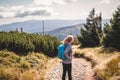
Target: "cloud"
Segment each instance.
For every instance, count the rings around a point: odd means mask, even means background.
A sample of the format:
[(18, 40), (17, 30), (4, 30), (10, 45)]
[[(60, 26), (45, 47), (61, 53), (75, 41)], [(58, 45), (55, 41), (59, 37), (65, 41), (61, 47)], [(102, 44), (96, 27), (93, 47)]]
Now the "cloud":
[(71, 3), (78, 1), (79, 0), (32, 0), (34, 1), (30, 4), (24, 5), (10, 6), (11, 5), (4, 6), (0, 6), (0, 18), (9, 18), (20, 17), (35, 16), (52, 16), (57, 15), (59, 14), (55, 12), (51, 6), (52, 5), (56, 4), (59, 5), (63, 5)]
[(35, 0), (32, 2), (36, 5), (49, 6), (55, 4), (64, 5), (68, 3), (72, 3), (77, 1), (79, 0)]
[(29, 11), (31, 10), (23, 11), (16, 13), (15, 17), (20, 17), (33, 16), (50, 16), (51, 14), (52, 13), (46, 10), (48, 9), (38, 9), (40, 10), (35, 10)]
[(0, 6), (0, 12), (13, 12), (18, 11), (24, 8), (24, 6)]
[(35, 0), (32, 2), (36, 5), (51, 5), (52, 4), (51, 0)]
[(32, 5), (28, 5), (30, 6), (0, 6), (0, 18), (7, 18), (20, 17), (34, 16), (50, 16), (55, 14), (54, 10), (52, 8), (48, 7), (43, 7)]
[(79, 0), (63, 0), (67, 3), (73, 3)]
[(4, 6), (0, 6), (0, 14), (2, 18), (5, 18), (14, 17), (16, 13), (24, 8), (23, 6), (6, 6), (8, 7)]
[(3, 18), (2, 14), (1, 16), (0, 14), (0, 19)]
[(47, 6), (54, 4), (65, 4), (64, 0), (35, 0), (32, 2), (36, 5), (40, 5)]
[(111, 2), (111, 0), (101, 0), (100, 3), (101, 4), (110, 4)]

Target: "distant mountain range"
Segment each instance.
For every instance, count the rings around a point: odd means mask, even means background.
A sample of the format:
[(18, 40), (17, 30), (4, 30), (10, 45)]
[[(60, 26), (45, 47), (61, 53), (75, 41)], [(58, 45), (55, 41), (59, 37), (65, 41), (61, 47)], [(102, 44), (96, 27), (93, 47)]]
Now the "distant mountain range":
[[(24, 32), (31, 33), (36, 33), (43, 34), (43, 24), (44, 26), (44, 32), (45, 34), (49, 34), (53, 36), (55, 36), (59, 39), (61, 40), (65, 37), (67, 37), (65, 36), (70, 34), (74, 35), (76, 37), (77, 34), (80, 34), (80, 29), (83, 25), (85, 22), (85, 20), (43, 20), (45, 21), (41, 20), (30, 20), (22, 22), (17, 22), (13, 23), (0, 25), (0, 31), (13, 31), (17, 29), (19, 32), (21, 27), (22, 27)], [(108, 19), (104, 19), (102, 23), (103, 24), (107, 22), (108, 24), (109, 20)]]
[(55, 29), (62, 28), (60, 27), (65, 27), (78, 24), (84, 23), (84, 20), (43, 20), (45, 21), (41, 20), (30, 20), (22, 22), (17, 22), (13, 23), (0, 25), (0, 31), (8, 31), (17, 30), (15, 29), (20, 30), (21, 26), (22, 27), (24, 32), (30, 33), (43, 32), (43, 21), (44, 23), (44, 31), (51, 31)]

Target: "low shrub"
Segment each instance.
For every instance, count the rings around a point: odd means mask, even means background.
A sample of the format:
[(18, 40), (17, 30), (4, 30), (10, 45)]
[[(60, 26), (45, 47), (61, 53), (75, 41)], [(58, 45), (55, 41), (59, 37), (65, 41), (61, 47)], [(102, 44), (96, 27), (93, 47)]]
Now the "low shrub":
[(21, 68), (25, 69), (29, 69), (30, 67), (30, 63), (26, 62), (22, 62), (21, 64)]
[(7, 49), (7, 50), (15, 52), (15, 53), (24, 54), (24, 55), (30, 52), (34, 52), (38, 53), (36, 52), (41, 52), (48, 56), (53, 57), (55, 57), (57, 54), (57, 47), (59, 44), (59, 42), (56, 37), (53, 37), (49, 35), (45, 35), (35, 34), (21, 33), (12, 31), (10, 32), (0, 32), (0, 45), (3, 45), (1, 46), (0, 46), (0, 50), (2, 50)]

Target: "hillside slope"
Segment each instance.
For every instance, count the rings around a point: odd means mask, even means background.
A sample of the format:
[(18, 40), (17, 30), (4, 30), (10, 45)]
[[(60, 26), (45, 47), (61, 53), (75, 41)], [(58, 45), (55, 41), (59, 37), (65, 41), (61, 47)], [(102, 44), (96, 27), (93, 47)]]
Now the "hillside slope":
[(56, 37), (60, 40), (63, 40), (67, 35), (72, 34), (75, 38), (77, 34), (78, 36), (80, 34), (80, 30), (83, 25), (84, 24), (76, 24), (78, 25), (69, 26), (61, 28), (56, 29), (51, 31), (46, 32), (45, 34), (50, 34), (51, 36), (55, 36)]

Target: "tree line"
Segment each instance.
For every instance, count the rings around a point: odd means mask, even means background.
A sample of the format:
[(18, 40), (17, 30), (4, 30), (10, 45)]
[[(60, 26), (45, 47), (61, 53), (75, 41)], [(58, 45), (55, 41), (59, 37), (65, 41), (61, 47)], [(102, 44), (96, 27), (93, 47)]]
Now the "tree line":
[(116, 11), (113, 13), (113, 17), (109, 20), (109, 23), (105, 23), (103, 28), (102, 25), (102, 16), (101, 14), (103, 13), (97, 14), (95, 14), (95, 9), (93, 8), (90, 12), (87, 18), (86, 17), (86, 22), (82, 28), (80, 29), (81, 33), (82, 34), (77, 36), (77, 37), (80, 43), (81, 43), (81, 47), (94, 47), (103, 45), (105, 47), (110, 47), (120, 50), (120, 6), (118, 6)]

